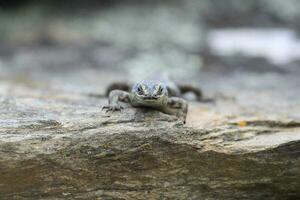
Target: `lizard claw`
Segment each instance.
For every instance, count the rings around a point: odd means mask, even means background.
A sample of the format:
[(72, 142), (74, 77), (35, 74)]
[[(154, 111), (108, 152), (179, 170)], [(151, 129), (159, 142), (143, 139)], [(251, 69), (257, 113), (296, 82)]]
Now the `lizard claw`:
[(117, 105), (107, 105), (109, 106), (104, 106), (103, 105), (102, 110), (106, 110), (106, 113), (110, 111), (114, 112), (115, 111), (119, 111), (123, 109), (123, 106)]

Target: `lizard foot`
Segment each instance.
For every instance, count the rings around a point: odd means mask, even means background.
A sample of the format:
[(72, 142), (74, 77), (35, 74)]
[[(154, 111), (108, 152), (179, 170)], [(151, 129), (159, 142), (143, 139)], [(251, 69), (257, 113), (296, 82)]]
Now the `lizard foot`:
[(110, 111), (114, 112), (115, 111), (120, 111), (125, 107), (123, 107), (119, 105), (106, 105), (108, 106), (104, 106), (103, 105), (102, 110), (106, 110), (106, 113)]

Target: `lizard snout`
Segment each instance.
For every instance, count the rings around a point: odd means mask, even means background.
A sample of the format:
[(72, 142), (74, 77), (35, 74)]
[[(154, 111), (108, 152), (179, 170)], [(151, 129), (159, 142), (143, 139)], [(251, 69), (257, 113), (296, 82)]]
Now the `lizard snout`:
[(158, 99), (158, 96), (156, 95), (148, 95), (143, 98), (146, 100), (154, 100)]

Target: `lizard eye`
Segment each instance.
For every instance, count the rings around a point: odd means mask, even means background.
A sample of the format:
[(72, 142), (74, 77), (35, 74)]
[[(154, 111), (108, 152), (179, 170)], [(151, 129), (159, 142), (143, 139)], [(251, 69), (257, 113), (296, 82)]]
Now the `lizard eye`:
[(137, 89), (139, 95), (142, 95), (143, 94), (143, 90), (141, 86), (140, 85)]
[(162, 94), (163, 90), (162, 86), (161, 88), (160, 86), (157, 91), (157, 94), (160, 95)]

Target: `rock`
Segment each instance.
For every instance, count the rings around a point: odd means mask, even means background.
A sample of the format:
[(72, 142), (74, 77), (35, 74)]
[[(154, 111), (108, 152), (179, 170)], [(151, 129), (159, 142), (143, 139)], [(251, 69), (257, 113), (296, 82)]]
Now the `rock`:
[(216, 103), (191, 103), (187, 124), (183, 125), (174, 117), (154, 111), (127, 107), (122, 112), (106, 113), (101, 110), (101, 105), (105, 105), (106, 99), (68, 93), (48, 92), (43, 94), (36, 90), (32, 90), (30, 96), (2, 96), (0, 100), (0, 170), (0, 193), (2, 199), (196, 199), (233, 199), (237, 198), (248, 199), (289, 199), (299, 197), (300, 155), (298, 150), (300, 146), (300, 121), (283, 118), (279, 116), (269, 119), (264, 116), (255, 116), (247, 117), (247, 111), (240, 108), (233, 109), (238, 104), (234, 100), (219, 97)]

